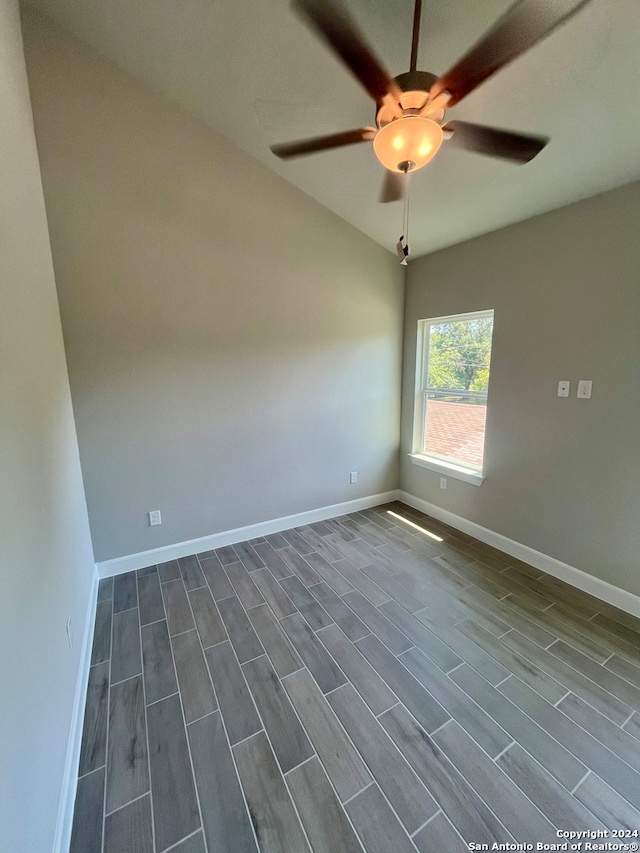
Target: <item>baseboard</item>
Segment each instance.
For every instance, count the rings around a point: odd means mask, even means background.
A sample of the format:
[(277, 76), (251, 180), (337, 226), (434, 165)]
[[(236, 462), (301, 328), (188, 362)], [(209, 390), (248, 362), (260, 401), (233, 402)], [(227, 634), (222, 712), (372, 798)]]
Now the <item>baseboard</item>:
[(299, 526), (365, 509), (395, 500), (399, 492), (395, 490), (386, 492), (266, 521), (158, 548), (97, 563), (98, 578), (114, 576), (151, 565), (222, 547)]
[(87, 691), (97, 604), (98, 577), (96, 573), (89, 595), (89, 608), (85, 624), (72, 715), (57, 823), (53, 849), (53, 853), (67, 853), (70, 845), (73, 815), (77, 786), (77, 780)]
[(640, 619), (640, 597), (632, 593), (615, 586), (584, 571), (540, 552), (428, 502), (403, 491), (399, 490), (397, 499), (441, 521), (539, 569)]

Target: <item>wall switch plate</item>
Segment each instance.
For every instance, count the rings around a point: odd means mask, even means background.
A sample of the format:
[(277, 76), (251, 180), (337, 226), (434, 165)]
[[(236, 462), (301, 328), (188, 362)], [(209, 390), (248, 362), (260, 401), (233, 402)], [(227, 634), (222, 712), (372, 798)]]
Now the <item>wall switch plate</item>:
[(69, 646), (71, 649), (73, 646), (73, 631), (72, 618), (69, 616), (66, 623), (66, 632), (68, 640)]
[(161, 525), (161, 513), (159, 509), (155, 511), (149, 511), (149, 525), (152, 526)]
[(590, 399), (592, 395), (592, 384), (593, 384), (591, 380), (580, 380), (578, 383), (577, 397), (583, 399)]
[(567, 380), (563, 380), (558, 383), (558, 397), (569, 397), (570, 391), (571, 382)]
[(357, 483), (358, 479), (358, 473), (357, 471), (354, 471), (350, 472), (350, 484), (354, 484)]
[(447, 487), (447, 479), (444, 477), (440, 477), (440, 489), (446, 489)]

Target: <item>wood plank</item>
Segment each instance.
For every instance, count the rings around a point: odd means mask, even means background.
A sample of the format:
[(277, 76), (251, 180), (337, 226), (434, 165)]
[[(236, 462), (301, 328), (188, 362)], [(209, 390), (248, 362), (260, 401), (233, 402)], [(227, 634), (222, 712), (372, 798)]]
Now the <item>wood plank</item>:
[(361, 653), (345, 635), (336, 624), (320, 631), (317, 635), (372, 711), (376, 716), (396, 704), (398, 700), (386, 684)]
[(398, 705), (381, 715), (379, 720), (396, 745), (467, 843), (488, 843), (513, 841), (512, 837), (472, 787), (449, 760), (438, 746), (415, 721), (403, 706)]
[(292, 576), (281, 581), (280, 582), (283, 588), (295, 604), (313, 630), (315, 631), (334, 623), (333, 619), (321, 605), (311, 592), (302, 583), (297, 577)]
[(245, 611), (237, 597), (233, 596), (218, 602), (218, 607), (231, 642), (240, 662), (243, 663), (264, 653), (264, 650), (249, 620)]
[(318, 580), (322, 580), (332, 588), (339, 596), (353, 590), (353, 586), (341, 573), (336, 571), (332, 563), (329, 563), (323, 556), (314, 552), (304, 557), (318, 576)]
[(310, 849), (265, 734), (261, 733), (236, 745), (233, 750), (252, 821), (260, 849), (272, 853), (302, 853)]
[(344, 595), (343, 599), (376, 636), (396, 655), (411, 648), (413, 643), (392, 624), (381, 611), (374, 607), (360, 592), (355, 591)]
[(206, 587), (192, 591), (188, 595), (196, 626), (203, 648), (214, 645), (227, 639), (227, 634), (210, 590)]
[(428, 629), (395, 601), (390, 601), (379, 608), (395, 626), (430, 657), (445, 673), (449, 671), (463, 662), (461, 657), (448, 646), (440, 640)]
[(282, 536), (299, 554), (303, 556), (310, 553), (314, 550), (294, 528), (293, 530), (282, 531)]
[(284, 560), (280, 552), (275, 550), (268, 542), (263, 544), (255, 546), (255, 550), (259, 558), (277, 579), (281, 579), (290, 576), (292, 572), (289, 566)]
[(471, 737), (493, 758), (499, 754), (512, 742), (512, 738), (481, 708), (418, 649), (413, 649), (398, 657), (413, 675)]
[(221, 714), (217, 712), (189, 725), (187, 729), (203, 823), (208, 849), (217, 853), (254, 853), (257, 848), (238, 778), (224, 730)]
[(136, 576), (138, 580), (143, 577), (153, 574), (157, 575), (157, 565), (153, 564), (155, 565), (150, 565), (136, 570)]
[(225, 571), (240, 601), (245, 608), (249, 608), (264, 603), (264, 599), (260, 591), (256, 586), (242, 562), (238, 561), (225, 566)]
[(415, 612), (423, 608), (427, 602), (421, 600), (410, 592), (392, 577), (375, 565), (370, 565), (363, 568), (362, 572), (391, 596), (394, 600), (411, 613)]
[(634, 685), (640, 689), (640, 667), (622, 658), (615, 653), (610, 659), (605, 662), (605, 667)]
[(105, 767), (95, 771), (78, 779), (74, 810), (71, 839), (69, 853), (102, 853), (102, 839), (104, 804)]
[(180, 579), (181, 577), (180, 571), (177, 560), (172, 560), (157, 565), (157, 568), (161, 584)]
[(629, 733), (595, 710), (592, 706), (573, 694), (569, 694), (566, 698), (557, 704), (558, 708), (578, 725), (589, 733), (640, 773), (640, 743)]
[(359, 590), (372, 605), (377, 606), (386, 603), (391, 598), (347, 559), (342, 559), (332, 564), (334, 569), (338, 571), (355, 589)]
[(147, 707), (151, 781), (153, 793), (153, 812), (156, 849), (163, 850), (198, 829), (200, 825), (198, 805), (180, 701), (180, 697), (175, 695)]
[(165, 618), (164, 606), (160, 589), (159, 575), (155, 572), (142, 576), (138, 576), (137, 582), (138, 586), (139, 616), (141, 625), (145, 625)]
[(113, 577), (99, 579), (97, 601), (99, 602), (107, 600), (112, 602), (113, 598)]
[(621, 701), (617, 699), (607, 691), (555, 656), (546, 651), (540, 649), (534, 644), (514, 630), (510, 632), (502, 638), (503, 642), (553, 677), (566, 687), (570, 691), (584, 699), (610, 719), (621, 725), (627, 720), (631, 709)]
[(129, 853), (154, 853), (151, 813), (151, 795), (147, 795), (106, 816), (105, 825), (104, 853), (120, 853), (125, 850)]
[(452, 720), (434, 735), (434, 740), (440, 747), (454, 765), (476, 791), (481, 791), (483, 799), (511, 834), (521, 843), (557, 843), (556, 828), (548, 819), (496, 765), (456, 721)]
[(115, 613), (130, 609), (138, 606), (136, 575), (135, 570), (127, 573), (119, 575), (114, 578), (113, 597), (113, 612)]
[(413, 841), (420, 853), (434, 853), (434, 851), (446, 851), (446, 853), (462, 853), (470, 850), (444, 813), (440, 811), (424, 828), (414, 835)]
[(307, 589), (315, 596), (332, 618), (341, 628), (344, 633), (353, 641), (361, 638), (370, 633), (369, 629), (338, 595), (326, 583), (322, 582)]
[(186, 839), (171, 848), (171, 853), (207, 853), (205, 846), (204, 838), (201, 830), (195, 834), (190, 836)]
[(376, 638), (376, 637), (370, 636), (358, 641), (355, 645), (361, 651), (381, 677), (417, 719), (429, 734), (449, 720), (450, 715), (387, 648)]
[(145, 696), (147, 704), (157, 701), (177, 692), (178, 688), (166, 621), (163, 620), (143, 627), (141, 631), (142, 639), (143, 665), (144, 676)]
[(560, 640), (547, 649), (550, 653), (575, 669), (626, 704), (629, 708), (629, 715), (632, 710), (640, 710), (640, 689), (630, 683), (567, 644)]
[(195, 627), (191, 611), (182, 579), (163, 583), (161, 588), (163, 595), (165, 606), (170, 637), (171, 636), (182, 633)]
[(388, 853), (392, 851), (396, 853), (415, 853), (414, 848), (405, 831), (380, 791), (376, 785), (371, 785), (346, 805), (346, 809), (365, 848), (368, 853)]
[(233, 546), (230, 545), (215, 549), (214, 553), (221, 563), (223, 565), (238, 561), (238, 555)]
[(333, 563), (337, 562), (341, 559), (346, 559), (354, 566), (361, 569), (363, 566), (370, 565), (371, 561), (369, 557), (360, 552), (358, 549), (354, 547), (354, 542), (362, 540), (355, 539), (351, 542), (346, 542), (334, 534), (332, 534), (326, 537), (326, 542), (331, 544), (332, 548), (339, 554), (339, 559), (329, 561)]
[(291, 615), (297, 611), (296, 607), (269, 569), (265, 568), (252, 573), (252, 578), (264, 597), (278, 619)]
[(587, 770), (586, 766), (567, 749), (567, 745), (551, 736), (544, 728), (533, 721), (517, 706), (511, 702), (504, 702), (504, 696), (499, 690), (491, 686), (465, 664), (451, 673), (450, 677), (507, 732), (568, 790), (572, 790), (584, 776)]
[(309, 528), (321, 536), (325, 536), (331, 533), (331, 529), (323, 520), (318, 522), (310, 523)]
[(553, 704), (557, 702), (566, 695), (567, 689), (559, 682), (551, 677), (521, 654), (507, 646), (502, 640), (496, 638), (472, 620), (465, 620), (458, 624), (457, 628), (513, 673)]
[(249, 690), (230, 643), (224, 642), (205, 650), (205, 655), (231, 745), (236, 743), (263, 729), (259, 719)]
[(462, 659), (485, 678), (490, 683), (494, 685), (505, 679), (509, 674), (509, 670), (497, 661), (463, 634), (458, 628), (450, 625), (428, 608), (412, 615), (417, 619), (450, 648)]
[(178, 559), (178, 563), (181, 575), (187, 591), (199, 588), (205, 586), (206, 582), (199, 563), (198, 558), (194, 555)]
[(110, 659), (111, 653), (112, 617), (112, 603), (111, 599), (106, 599), (97, 603), (93, 640), (92, 645), (91, 664), (92, 666)]
[(497, 761), (497, 764), (558, 829), (573, 827), (596, 830), (605, 828), (601, 822), (517, 744), (513, 744)]
[(333, 791), (325, 772), (316, 757), (290, 772), (287, 783), (310, 842), (314, 853), (362, 853), (362, 849)]
[(270, 534), (265, 537), (265, 539), (274, 549), (279, 550), (288, 547), (288, 543), (286, 539), (278, 532)]
[[(237, 555), (236, 561), (239, 558), (242, 563), (244, 564), (248, 571), (250, 571), (261, 568), (264, 568), (265, 564), (264, 562), (252, 546), (247, 542), (242, 542), (234, 545), (233, 548)], [(225, 567), (229, 563), (224, 563)]]
[(321, 537), (308, 526), (303, 526), (296, 529), (300, 534), (312, 548), (315, 552), (319, 554), (326, 560), (330, 562), (340, 559), (341, 555), (328, 541), (329, 537)]
[(218, 709), (200, 643), (196, 631), (194, 630), (173, 637), (171, 641), (174, 653), (175, 663), (186, 724), (188, 724)]
[(204, 575), (214, 599), (217, 601), (233, 595), (234, 591), (227, 577), (223, 567), (217, 555), (213, 554), (212, 556), (201, 560), (201, 567)]
[(636, 712), (625, 724), (623, 727), (625, 731), (627, 731), (635, 737), (640, 740), (640, 714)]
[(332, 709), (307, 671), (300, 670), (283, 679), (283, 684), (328, 775), (332, 782), (341, 801), (345, 802), (373, 781), (361, 758), (345, 734)]
[(609, 829), (622, 830), (637, 830), (640, 825), (640, 813), (607, 785), (597, 776), (591, 773), (575, 792), (575, 797), (596, 815)]
[(142, 677), (137, 676), (117, 684), (112, 684), (110, 690), (106, 790), (106, 809), (109, 813), (149, 791), (149, 777)]
[(247, 612), (253, 626), (276, 671), (281, 678), (302, 667), (302, 662), (286, 635), (266, 605), (260, 605), (259, 607), (253, 608)]
[(289, 574), (295, 574), (307, 586), (320, 582), (320, 578), (311, 567), (304, 557), (299, 554), (291, 545), (279, 552), (289, 570)]
[(431, 795), (397, 749), (377, 720), (371, 713), (352, 685), (348, 684), (328, 695), (328, 701), (369, 768), (379, 786), (386, 796), (408, 832), (413, 833), (440, 809)]
[(585, 765), (592, 770), (636, 807), (640, 809), (640, 775), (598, 741), (549, 703), (512, 675), (498, 689), (541, 726), (569, 749)]
[(313, 755), (313, 749), (293, 709), (281, 682), (267, 657), (263, 656), (243, 665), (243, 670), (282, 772), (285, 773), (305, 761)]
[(331, 657), (304, 619), (301, 614), (295, 614), (280, 621), (281, 625), (298, 653), (318, 684), (324, 694), (346, 683), (346, 678)]
[(115, 683), (142, 673), (142, 663), (140, 643), (140, 630), (138, 609), (135, 608), (113, 614), (113, 642), (111, 662), (111, 684)]
[(106, 764), (107, 717), (109, 690), (109, 662), (105, 661), (90, 668), (85, 706), (78, 774), (80, 776), (93, 771)]

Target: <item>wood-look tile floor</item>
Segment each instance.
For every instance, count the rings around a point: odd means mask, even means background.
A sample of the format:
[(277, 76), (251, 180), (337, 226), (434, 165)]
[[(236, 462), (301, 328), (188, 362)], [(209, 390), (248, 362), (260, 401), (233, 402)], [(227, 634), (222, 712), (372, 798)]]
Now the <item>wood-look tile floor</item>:
[(472, 843), (560, 843), (556, 830), (640, 830), (640, 621), (402, 504), (397, 503), (132, 572), (100, 583), (71, 850), (75, 853), (217, 853), (255, 851), (405, 853), (457, 853)]

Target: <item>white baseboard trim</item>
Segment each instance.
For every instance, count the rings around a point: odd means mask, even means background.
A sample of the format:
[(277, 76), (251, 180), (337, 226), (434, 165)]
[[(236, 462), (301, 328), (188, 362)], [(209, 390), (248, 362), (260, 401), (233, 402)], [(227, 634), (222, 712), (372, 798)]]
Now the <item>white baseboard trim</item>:
[(539, 569), (640, 619), (640, 597), (581, 570), (504, 536), (399, 489), (397, 499), (441, 521)]
[(89, 608), (85, 622), (70, 729), (54, 844), (52, 853), (68, 853), (70, 845), (74, 807), (77, 788), (77, 780), (87, 691), (97, 604), (98, 577), (96, 572), (89, 595)]
[(134, 554), (96, 563), (99, 578), (110, 577), (148, 566), (222, 547), (295, 527), (373, 507), (397, 499), (398, 492), (395, 490), (386, 492), (266, 521)]

